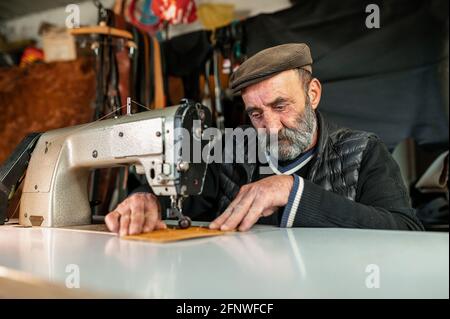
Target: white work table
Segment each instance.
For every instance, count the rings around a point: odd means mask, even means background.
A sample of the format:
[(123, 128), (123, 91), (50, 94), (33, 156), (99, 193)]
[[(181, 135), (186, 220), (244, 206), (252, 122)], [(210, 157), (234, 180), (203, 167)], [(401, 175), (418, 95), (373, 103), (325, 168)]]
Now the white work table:
[[(71, 269), (69, 265), (76, 265), (79, 269), (81, 289), (125, 297), (152, 298), (449, 298), (449, 233), (438, 233), (336, 229), (311, 229), (305, 228), (285, 229), (258, 225), (249, 232), (163, 244), (123, 240), (113, 234), (65, 229), (25, 228), (9, 225), (0, 227), (0, 267), (26, 273), (47, 281), (64, 285)], [(375, 274), (379, 270), (379, 288), (368, 288), (366, 284)]]

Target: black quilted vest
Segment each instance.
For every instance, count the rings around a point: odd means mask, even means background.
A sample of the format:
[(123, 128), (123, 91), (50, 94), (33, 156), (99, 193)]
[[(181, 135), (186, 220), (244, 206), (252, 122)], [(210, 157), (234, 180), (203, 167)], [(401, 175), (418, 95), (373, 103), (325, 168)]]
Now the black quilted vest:
[[(339, 127), (327, 121), (320, 112), (316, 111), (318, 121), (319, 135), (316, 154), (309, 164), (310, 168), (306, 179), (311, 181), (325, 189), (334, 192), (354, 201), (357, 200), (357, 189), (359, 173), (364, 151), (368, 143), (371, 138), (377, 138), (374, 134), (366, 132), (353, 130), (346, 128)], [(266, 176), (259, 176), (258, 164), (236, 163), (232, 164), (222, 164), (219, 173), (219, 184), (220, 184), (218, 208), (219, 212), (223, 212), (238, 193), (240, 186), (250, 183)]]

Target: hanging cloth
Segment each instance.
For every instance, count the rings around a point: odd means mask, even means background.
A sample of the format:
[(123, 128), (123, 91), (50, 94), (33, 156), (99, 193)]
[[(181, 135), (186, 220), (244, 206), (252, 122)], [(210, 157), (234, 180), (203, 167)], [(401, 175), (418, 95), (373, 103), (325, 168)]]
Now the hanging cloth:
[(145, 83), (143, 88), (144, 90), (144, 104), (148, 107), (150, 107), (152, 103), (151, 102), (152, 98), (151, 97), (151, 60), (150, 62), (151, 56), (151, 45), (149, 37), (147, 34), (143, 33), (144, 45), (144, 56), (145, 62), (144, 66), (145, 70), (144, 76), (145, 80), (144, 83)]
[(156, 25), (160, 22), (158, 17), (154, 14), (151, 8), (151, 6), (152, 0), (145, 0), (145, 1), (142, 8), (142, 13), (140, 18), (140, 22), (146, 25)]
[(194, 0), (152, 0), (152, 10), (156, 16), (157, 16), (162, 20), (172, 24), (191, 23), (197, 20), (196, 7)]
[(221, 4), (203, 3), (205, 4), (200, 4), (197, 10), (199, 19), (203, 25), (206, 29), (211, 30), (221, 27), (225, 26), (231, 23), (235, 18), (234, 12), (235, 6), (231, 4)]
[[(137, 0), (131, 0), (129, 5), (128, 6), (128, 16), (131, 24), (132, 24), (138, 28), (142, 31), (147, 32), (151, 34), (155, 34), (160, 28), (162, 26), (161, 21), (156, 22), (158, 23), (152, 24), (147, 24), (142, 22), (142, 17), (146, 15), (139, 9), (138, 9), (136, 4)], [(136, 11), (140, 14), (140, 18), (139, 19), (136, 15)]]
[(166, 101), (164, 93), (164, 83), (162, 63), (160, 45), (155, 36), (151, 38), (153, 45), (153, 59), (154, 73), (153, 71), (154, 79), (154, 90), (155, 94), (154, 99), (154, 109), (160, 109), (166, 107)]

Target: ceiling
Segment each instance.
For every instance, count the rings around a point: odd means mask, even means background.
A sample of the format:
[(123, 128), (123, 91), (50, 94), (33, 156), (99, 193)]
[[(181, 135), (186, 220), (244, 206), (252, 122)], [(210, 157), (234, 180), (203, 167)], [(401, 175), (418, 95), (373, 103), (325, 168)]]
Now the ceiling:
[(7, 0), (0, 0), (0, 21), (3, 21), (23, 16), (32, 13), (42, 11), (67, 5), (68, 4), (76, 2), (82, 2), (84, 1), (64, 0), (41, 0), (37, 1), (23, 0), (13, 0), (15, 1)]

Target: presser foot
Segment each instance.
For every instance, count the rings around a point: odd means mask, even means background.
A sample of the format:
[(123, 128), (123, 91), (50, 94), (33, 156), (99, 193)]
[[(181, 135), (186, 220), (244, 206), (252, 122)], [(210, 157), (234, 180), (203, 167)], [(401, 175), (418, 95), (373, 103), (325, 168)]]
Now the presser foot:
[(191, 219), (189, 217), (182, 214), (182, 203), (183, 197), (178, 198), (174, 197), (171, 196), (171, 201), (170, 216), (172, 217), (176, 217), (178, 220), (178, 224), (179, 228), (184, 229), (186, 229), (190, 227), (192, 223)]

